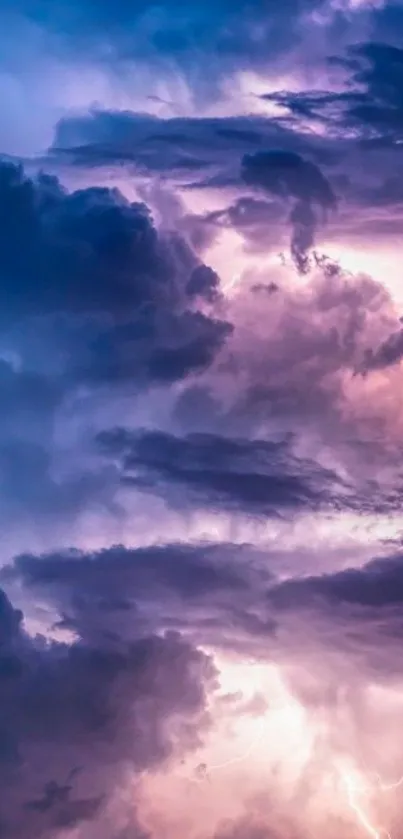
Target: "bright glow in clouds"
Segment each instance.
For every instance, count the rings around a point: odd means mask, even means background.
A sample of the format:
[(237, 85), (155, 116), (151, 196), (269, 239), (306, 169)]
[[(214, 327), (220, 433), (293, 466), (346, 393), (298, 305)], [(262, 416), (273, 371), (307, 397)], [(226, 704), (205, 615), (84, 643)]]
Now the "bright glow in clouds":
[[(176, 829), (183, 835), (193, 835), (195, 815), (199, 814), (211, 830), (217, 830), (223, 819), (241, 818), (245, 808), (250, 811), (251, 803), (262, 820), (280, 818), (283, 810), (294, 809), (293, 816), (300, 815), (299, 827), (304, 824), (310, 835), (334, 835), (327, 825), (342, 821), (357, 839), (366, 835), (372, 839), (395, 838), (391, 828), (391, 814), (401, 792), (403, 777), (387, 780), (369, 767), (359, 767), (353, 755), (337, 753), (327, 740), (320, 712), (309, 711), (289, 692), (278, 667), (249, 660), (219, 656), (216, 661), (220, 671), (220, 689), (211, 697), (212, 729), (203, 748), (178, 766), (147, 780), (142, 789), (142, 813), (147, 823), (153, 828), (164, 825), (164, 833), (171, 839)], [(175, 803), (167, 823), (160, 815), (164, 810), (164, 801), (181, 802), (185, 799), (188, 805)], [(160, 805), (156, 809), (152, 802), (158, 799)], [(395, 692), (395, 702), (402, 698)]]
[(342, 771), (341, 775), (346, 791), (348, 803), (359, 824), (371, 839), (381, 839), (385, 836), (392, 839), (391, 833), (385, 826), (379, 824), (377, 813), (380, 808), (379, 804), (383, 793), (395, 791), (403, 784), (403, 776), (393, 782), (384, 782), (378, 773), (374, 773), (372, 784), (367, 777), (359, 775), (355, 770), (350, 771)]
[(366, 242), (361, 246), (342, 246), (331, 243), (325, 243), (321, 248), (329, 257), (340, 264), (345, 270), (356, 274), (365, 273), (384, 285), (387, 289), (398, 306), (403, 308), (403, 295), (402, 268), (396, 252), (396, 243), (392, 240), (387, 244), (382, 244)]
[[(220, 718), (220, 706), (225, 705), (225, 700), (234, 705), (234, 718), (223, 719), (221, 730), (210, 744), (211, 756), (206, 762), (207, 774), (242, 761), (242, 754), (247, 759), (250, 755), (255, 765), (260, 762), (269, 765), (280, 759), (285, 752), (294, 756), (287, 770), (299, 773), (308, 756), (312, 745), (310, 735), (306, 736), (306, 711), (287, 691), (278, 668), (273, 665), (265, 665), (252, 661), (244, 662), (230, 661), (219, 658), (215, 660), (220, 670), (220, 692), (214, 699), (214, 704)], [(229, 743), (231, 747), (231, 754), (225, 754)]]

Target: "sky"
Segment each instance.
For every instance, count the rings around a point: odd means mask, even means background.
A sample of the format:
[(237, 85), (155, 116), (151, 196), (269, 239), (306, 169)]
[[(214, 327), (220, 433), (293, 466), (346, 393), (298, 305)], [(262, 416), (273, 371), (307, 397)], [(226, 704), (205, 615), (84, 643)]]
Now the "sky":
[(403, 2), (396, 0), (4, 0), (0, 2), (0, 683), (0, 839), (403, 839), (403, 526), (403, 366)]

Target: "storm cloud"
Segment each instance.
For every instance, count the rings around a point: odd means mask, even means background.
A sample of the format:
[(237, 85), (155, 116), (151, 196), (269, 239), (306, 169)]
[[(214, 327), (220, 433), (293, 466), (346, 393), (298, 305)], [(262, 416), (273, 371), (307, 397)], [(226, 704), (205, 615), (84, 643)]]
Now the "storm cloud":
[[(204, 712), (204, 688), (215, 674), (208, 659), (175, 634), (139, 636), (126, 643), (107, 635), (95, 637), (85, 633), (83, 624), (77, 641), (47, 643), (44, 638), (27, 636), (22, 625), (22, 613), (14, 609), (6, 595), (1, 592), (1, 634), (0, 669), (3, 686), (0, 772), (2, 779), (1, 825), (4, 835), (20, 837), (30, 836), (34, 827), (37, 836), (52, 836), (55, 832), (101, 816), (115, 790), (122, 784), (128, 769), (139, 772), (169, 758), (181, 737), (179, 726), (174, 735), (168, 719), (181, 708), (181, 714), (196, 722)], [(183, 737), (183, 749), (192, 742), (191, 727)], [(171, 683), (173, 665), (177, 672)]]
[(201, 3), (18, 0), (3, 3), (0, 13), (0, 514), (2, 541), (0, 576), (0, 839), (278, 839), (401, 834), (402, 619), (403, 567), (401, 542), (403, 399), (401, 384), (403, 298), (399, 255), (403, 216), (401, 172), (403, 16), (399, 4), (324, 0)]
[[(278, 443), (261, 440), (232, 439), (210, 434), (195, 434), (180, 438), (160, 432), (143, 432), (132, 434), (123, 428), (101, 433), (98, 440), (102, 451), (117, 459), (120, 464), (121, 478), (125, 485), (164, 495), (170, 503), (185, 505), (191, 503), (222, 508), (246, 510), (257, 515), (276, 515), (290, 511), (318, 508), (323, 505), (330, 507), (336, 502), (336, 491), (332, 497), (332, 487), (337, 488), (337, 476), (313, 463), (294, 456), (286, 441)], [(174, 492), (175, 485), (184, 492), (178, 499)]]

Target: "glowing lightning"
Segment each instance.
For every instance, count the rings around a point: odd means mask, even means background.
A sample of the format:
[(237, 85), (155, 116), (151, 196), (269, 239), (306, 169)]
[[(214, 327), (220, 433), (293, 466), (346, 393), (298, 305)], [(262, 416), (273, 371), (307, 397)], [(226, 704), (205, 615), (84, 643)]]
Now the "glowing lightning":
[[(343, 779), (347, 792), (348, 802), (358, 821), (372, 839), (382, 839), (382, 836), (386, 836), (387, 839), (391, 839), (390, 833), (384, 828), (377, 828), (371, 821), (369, 817), (358, 801), (356, 794), (363, 790), (363, 786), (357, 787), (353, 782), (352, 778), (348, 775), (344, 775)], [(393, 783), (384, 783), (378, 773), (373, 773), (377, 780), (379, 789), (383, 792), (399, 788), (403, 783), (403, 776)]]
[(247, 759), (261, 740), (261, 736), (265, 727), (265, 723), (263, 722), (256, 737), (251, 741), (245, 752), (219, 764), (201, 764), (196, 768), (199, 770), (205, 767), (205, 775), (209, 771), (213, 770), (213, 771), (222, 769), (237, 763), (242, 762)]
[(399, 788), (403, 783), (403, 775), (397, 781), (390, 783), (385, 784), (378, 773), (373, 773), (378, 782), (379, 788), (383, 792)]
[(372, 839), (381, 839), (381, 832), (370, 822), (369, 818), (356, 799), (357, 788), (353, 783), (351, 777), (347, 775), (343, 778), (347, 793), (348, 802), (350, 807), (355, 814), (358, 821)]
[[(373, 788), (369, 783), (363, 783), (357, 784), (349, 773), (342, 773), (341, 778), (346, 791), (348, 804), (355, 817), (357, 822), (367, 834), (370, 839), (393, 839), (385, 827), (379, 827), (372, 823), (371, 819), (359, 800), (359, 794)], [(201, 763), (195, 770), (196, 777), (192, 780), (209, 780), (209, 772), (223, 769), (232, 765), (245, 761), (262, 741), (267, 724), (267, 720), (263, 720), (256, 737), (250, 742), (246, 751), (218, 764), (209, 764)], [(384, 792), (394, 790), (403, 785), (403, 775), (394, 782), (385, 783), (378, 773), (372, 772), (372, 777), (376, 779), (376, 783), (379, 791)]]

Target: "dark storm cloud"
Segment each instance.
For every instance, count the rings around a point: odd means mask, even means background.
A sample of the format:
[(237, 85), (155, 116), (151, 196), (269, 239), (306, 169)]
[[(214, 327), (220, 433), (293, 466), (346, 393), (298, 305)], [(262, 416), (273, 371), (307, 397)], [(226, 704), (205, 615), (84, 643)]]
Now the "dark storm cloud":
[[(189, 433), (181, 437), (161, 431), (133, 431), (118, 428), (100, 433), (97, 438), (101, 453), (116, 466), (121, 487), (162, 497), (168, 505), (178, 509), (199, 508), (258, 516), (286, 517), (314, 511), (354, 511), (360, 514), (389, 514), (400, 510), (403, 496), (403, 476), (396, 462), (399, 453), (396, 447), (389, 448), (369, 439), (366, 445), (354, 438), (341, 441), (334, 449), (335, 456), (347, 478), (342, 479), (337, 472), (324, 467), (316, 460), (297, 456), (289, 440), (277, 442), (259, 439), (229, 437), (223, 434), (201, 432)], [(381, 481), (363, 466), (368, 456), (387, 468), (390, 474)]]
[(262, 440), (239, 439), (210, 434), (192, 434), (182, 437), (156, 431), (131, 432), (123, 428), (100, 433), (97, 439), (102, 452), (117, 461), (122, 483), (137, 489), (163, 496), (170, 504), (182, 506), (197, 505), (224, 510), (236, 510), (259, 515), (275, 515), (329, 507), (336, 502), (337, 475), (311, 461), (300, 459), (294, 455), (288, 442), (269, 442)]
[[(322, 138), (323, 150), (329, 153), (327, 175), (339, 199), (337, 216), (332, 217), (332, 223), (328, 228), (328, 235), (336, 241), (340, 239), (362, 241), (368, 237), (379, 239), (398, 235), (402, 225), (402, 196), (399, 176), (403, 123), (401, 84), (403, 63), (401, 46), (396, 40), (395, 24), (391, 23), (388, 34), (385, 29), (385, 42), (377, 41), (356, 43), (338, 56), (330, 58), (330, 67), (342, 69), (345, 74), (345, 85), (337, 90), (282, 90), (266, 94), (261, 98), (289, 112), (279, 120), (290, 134), (302, 135), (308, 130), (318, 131)], [(391, 21), (398, 12), (397, 8), (386, 4), (385, 9), (374, 12), (374, 37), (382, 17)], [(308, 242), (308, 224), (300, 232)], [(310, 158), (320, 165), (320, 159), (309, 154)], [(292, 149), (303, 154), (301, 149)], [(277, 148), (283, 149), (281, 142)]]
[(244, 157), (242, 163), (242, 177), (248, 185), (256, 186), (285, 198), (294, 198), (299, 201), (316, 204), (324, 209), (332, 209), (335, 204), (335, 197), (329, 184), (317, 166), (310, 162), (303, 159), (300, 155), (282, 150), (256, 152)]
[(197, 265), (196, 257), (179, 237), (168, 241), (158, 234), (145, 204), (130, 203), (116, 190), (94, 187), (67, 193), (55, 177), (40, 175), (34, 180), (27, 178), (21, 168), (5, 162), (0, 167), (0, 209), (1, 213), (0, 268), (3, 302), (8, 314), (21, 313), (37, 314), (57, 312), (90, 313), (121, 313), (148, 304), (177, 304), (181, 297), (181, 281), (184, 285)]
[[(361, 609), (388, 609), (403, 603), (403, 557), (399, 554), (389, 558), (377, 559), (360, 568), (351, 568), (332, 574), (326, 574), (316, 577), (308, 577), (298, 580), (290, 580), (280, 585), (271, 592), (270, 597), (278, 608), (292, 608), (299, 605), (303, 606), (308, 604), (321, 603), (326, 607), (335, 608), (346, 606), (355, 606)], [(362, 615), (365, 621), (366, 614), (363, 610)]]
[(348, 116), (358, 124), (371, 130), (374, 136), (389, 137), (399, 137), (403, 127), (403, 104), (402, 91), (403, 69), (403, 50), (390, 44), (373, 42), (359, 45), (351, 50), (350, 59), (346, 59), (346, 65), (352, 69), (352, 81), (364, 90), (362, 100), (351, 106), (348, 111)]
[[(104, 809), (122, 783), (126, 769), (136, 772), (152, 767), (169, 758), (174, 746), (186, 749), (196, 736), (191, 720), (200, 725), (205, 703), (204, 689), (213, 679), (213, 671), (209, 660), (175, 633), (142, 635), (133, 631), (132, 641), (125, 643), (90, 634), (91, 616), (87, 614), (87, 627), (82, 621), (80, 638), (70, 644), (26, 636), (22, 624), (22, 614), (14, 609), (5, 594), (0, 593), (0, 678), (1, 682), (0, 773), (2, 792), (0, 815), (3, 834), (8, 837), (53, 837), (59, 830), (103, 816)], [(184, 727), (175, 723), (180, 713)]]
[[(324, 147), (324, 143), (297, 131), (290, 131), (278, 122), (260, 117), (205, 118), (182, 118), (160, 119), (143, 114), (95, 111), (83, 117), (67, 118), (59, 123), (49, 162), (65, 159), (71, 163), (86, 166), (108, 166), (125, 165), (138, 177), (150, 177), (163, 171), (164, 176), (189, 188), (217, 188), (223, 191), (230, 188), (241, 193), (261, 186), (275, 194), (277, 200), (271, 204), (245, 194), (227, 209), (205, 214), (198, 222), (211, 232), (222, 226), (234, 227), (253, 245), (265, 249), (276, 244), (280, 236), (279, 225), (289, 210), (290, 200), (296, 203), (289, 219), (293, 228), (292, 251), (297, 266), (302, 269), (306, 252), (312, 243), (317, 221), (312, 204), (324, 211), (335, 203), (331, 188), (316, 164), (300, 156), (308, 152), (314, 159), (332, 161), (332, 155)], [(255, 152), (258, 148), (274, 147), (284, 150)]]
[(91, 553), (77, 550), (51, 553), (38, 557), (27, 554), (18, 557), (11, 568), (5, 574), (17, 575), (29, 586), (49, 587), (61, 602), (65, 596), (74, 609), (77, 604), (75, 596), (78, 591), (97, 601), (101, 607), (104, 602), (119, 610), (120, 598), (123, 592), (138, 600), (148, 599), (152, 602), (155, 595), (175, 591), (182, 598), (197, 599), (221, 590), (241, 590), (244, 585), (244, 569), (236, 567), (237, 557), (243, 557), (243, 549), (230, 544), (210, 545), (187, 545), (179, 543), (131, 549), (119, 546)]
[[(229, 332), (229, 326), (194, 309), (195, 304), (218, 296), (218, 276), (199, 261), (185, 241), (177, 234), (164, 235), (156, 230), (147, 207), (143, 204), (128, 202), (117, 190), (89, 188), (67, 193), (55, 178), (42, 175), (33, 180), (26, 177), (20, 167), (5, 163), (0, 166), (0, 271), (4, 318), (49, 317), (45, 323), (38, 321), (37, 330), (41, 336), (48, 336), (54, 358), (58, 359), (60, 384), (64, 375), (107, 380), (127, 378), (173, 380), (209, 363)], [(26, 352), (32, 365), (31, 346)], [(40, 338), (34, 336), (33, 342), (40, 345)]]
[[(72, 349), (72, 363), (69, 373), (73, 382), (113, 386), (126, 383), (135, 389), (155, 384), (166, 384), (185, 378), (189, 374), (201, 370), (210, 364), (232, 330), (231, 325), (198, 312), (192, 311), (159, 313), (146, 308), (129, 322), (107, 328), (94, 328), (90, 339), (88, 327), (84, 332), (83, 350), (78, 359), (74, 358), (74, 329), (69, 337)], [(190, 286), (189, 297), (194, 295)], [(189, 282), (193, 283), (194, 273)], [(205, 285), (203, 293), (208, 293)]]
[[(393, 147), (393, 142), (401, 137), (403, 126), (403, 105), (402, 90), (403, 68), (403, 49), (391, 43), (374, 41), (355, 44), (349, 47), (345, 54), (330, 59), (331, 64), (343, 67), (348, 76), (348, 89), (340, 91), (281, 91), (262, 95), (264, 100), (274, 102), (288, 109), (292, 118), (290, 124), (297, 128), (301, 120), (306, 119), (324, 124), (330, 132), (341, 137), (353, 130), (357, 141), (363, 141), (363, 149), (377, 146)], [(386, 4), (385, 14), (391, 13), (391, 8)]]
[[(316, 528), (344, 512), (365, 516), (400, 511), (403, 492), (398, 445), (388, 449), (388, 423), (398, 394), (371, 389), (373, 373), (397, 364), (403, 356), (401, 324), (385, 288), (367, 277), (351, 277), (324, 256), (309, 257), (320, 224), (332, 214), (329, 237), (387, 227), (403, 195), (397, 178), (402, 102), (402, 50), (376, 43), (360, 45), (332, 62), (351, 79), (348, 90), (268, 93), (265, 100), (282, 106), (276, 117), (158, 118), (146, 114), (96, 110), (59, 121), (47, 161), (57, 172), (64, 165), (75, 180), (107, 175), (130, 178), (142, 201), (128, 201), (118, 190), (91, 186), (69, 192), (55, 176), (42, 174), (29, 177), (12, 162), (0, 162), (0, 514), (5, 541), (16, 520), (29, 549), (0, 574), (8, 594), (0, 593), (0, 839), (53, 839), (76, 827), (84, 838), (148, 839), (147, 830), (135, 820), (130, 828), (114, 823), (113, 798), (124, 808), (125, 781), (164, 767), (198, 745), (209, 724), (207, 693), (216, 684), (212, 661), (201, 649), (252, 653), (267, 662), (319, 672), (322, 692), (372, 676), (401, 675), (403, 564), (401, 554), (357, 568), (319, 574), (316, 569), (331, 568), (335, 550), (312, 561)], [(302, 73), (314, 64), (315, 12), (322, 12), (323, 0), (235, 0), (155, 1), (5, 0), (0, 15), (0, 46), (10, 39), (11, 48), (0, 65), (27, 55), (29, 38), (11, 39), (24, 17), (41, 36), (48, 67), (75, 64), (71, 88), (81, 70), (79, 101), (91, 90), (126, 79), (131, 101), (148, 93), (144, 65), (169, 88), (178, 68), (192, 104), (240, 71), (273, 67), (264, 78), (298, 77), (281, 53), (289, 45)], [(153, 541), (162, 529), (208, 527), (212, 512), (219, 514), (219, 526), (261, 528), (264, 518), (307, 516), (306, 549), (290, 555), (278, 536), (278, 554), (233, 544), (166, 544), (143, 548), (113, 547), (107, 512), (124, 514), (123, 502), (134, 511), (118, 538)], [(292, 227), (291, 254), (299, 273), (313, 272), (309, 280), (282, 287), (281, 270), (224, 298), (217, 273), (199, 259), (221, 228), (235, 230), (257, 251), (276, 247), (282, 221)], [(163, 205), (161, 190), (150, 179), (189, 189), (214, 187), (225, 208), (186, 218), (175, 196)], [(103, 516), (78, 529), (78, 544), (107, 546), (102, 550), (54, 549), (35, 556), (36, 526), (48, 531), (45, 545), (66, 544), (52, 529), (55, 516), (69, 527), (73, 515), (97, 509)], [(214, 839), (262, 839), (277, 832), (250, 818), (218, 827)], [(329, 41), (349, 17), (326, 8)], [(52, 625), (52, 639), (27, 634), (37, 618)], [(364, 23), (381, 20), (381, 12), (369, 11)], [(183, 103), (164, 103), (179, 114)], [(12, 603), (24, 604), (25, 617)], [(290, 534), (277, 522), (275, 532)], [(343, 569), (354, 561), (343, 555)]]
[(114, 509), (107, 473), (88, 467), (79, 432), (74, 432), (74, 449), (67, 464), (62, 451), (69, 433), (64, 413), (71, 411), (79, 427), (81, 422), (76, 402), (81, 394), (122, 388), (137, 393), (154, 385), (165, 386), (209, 366), (231, 332), (232, 327), (214, 315), (213, 306), (220, 300), (219, 279), (213, 270), (203, 265), (181, 235), (157, 230), (146, 205), (128, 201), (116, 190), (95, 187), (68, 193), (56, 178), (42, 174), (29, 179), (20, 166), (4, 161), (0, 165), (0, 294), (1, 314), (0, 357), (0, 487), (2, 515), (26, 521), (46, 515), (72, 517), (86, 509)]
[[(125, 638), (128, 645), (138, 633), (147, 634), (152, 626), (185, 631), (198, 642), (251, 651), (267, 656), (267, 644), (270, 640), (270, 656), (279, 661), (291, 661), (304, 650), (304, 655), (321, 659), (327, 650), (330, 662), (346, 656), (338, 665), (347, 673), (351, 667), (369, 668), (382, 679), (401, 672), (400, 647), (403, 630), (401, 611), (403, 596), (403, 562), (401, 554), (374, 560), (360, 567), (309, 576), (297, 576), (304, 570), (294, 565), (293, 576), (278, 577), (285, 554), (225, 544), (165, 545), (136, 549), (126, 549), (120, 546), (92, 553), (65, 551), (41, 556), (25, 555), (18, 557), (4, 575), (8, 585), (19, 579), (25, 589), (58, 609), (62, 617), (61, 625), (69, 626), (94, 645), (116, 644), (117, 637)], [(10, 610), (3, 621), (9, 633), (18, 621)]]
[[(109, 170), (121, 164), (137, 178), (148, 179), (163, 169), (165, 178), (184, 189), (213, 189), (222, 193), (224, 208), (206, 214), (196, 221), (212, 234), (223, 226), (235, 227), (248, 245), (263, 251), (279, 245), (287, 217), (292, 229), (291, 251), (298, 269), (304, 273), (309, 269), (307, 256), (317, 234), (326, 227), (326, 238), (334, 239), (370, 236), (396, 235), (401, 225), (401, 191), (395, 176), (400, 146), (396, 140), (386, 149), (367, 138), (367, 127), (347, 110), (363, 98), (357, 82), (352, 82), (352, 92), (342, 93), (283, 92), (267, 95), (280, 105), (297, 111), (295, 116), (266, 118), (259, 116), (220, 118), (160, 118), (128, 112), (93, 111), (86, 116), (64, 119), (59, 124), (49, 165), (64, 159), (70, 163), (86, 166), (107, 166)], [(325, 124), (320, 132), (309, 131), (306, 125), (318, 118)], [(272, 203), (256, 197), (256, 188), (273, 195)], [(192, 168), (185, 171), (182, 165), (184, 155)], [(225, 209), (228, 191), (233, 202)], [(390, 214), (394, 206), (396, 217)]]
[(194, 269), (186, 287), (186, 292), (190, 298), (203, 298), (213, 303), (219, 293), (219, 276), (209, 267), (202, 265)]
[[(401, 674), (403, 562), (400, 554), (343, 571), (283, 580), (270, 570), (273, 555), (239, 546), (217, 545), (166, 545), (135, 550), (117, 547), (99, 552), (63, 551), (41, 556), (18, 556), (6, 582), (11, 585), (16, 577), (29, 595), (55, 607), (80, 638), (70, 645), (31, 640), (22, 631), (21, 615), (3, 595), (0, 604), (0, 708), (7, 725), (0, 726), (3, 746), (0, 772), (7, 795), (0, 809), (6, 835), (26, 839), (34, 827), (39, 838), (68, 825), (90, 823), (98, 830), (108, 816), (107, 804), (121, 781), (121, 768), (126, 760), (134, 773), (157, 766), (170, 756), (175, 735), (174, 716), (178, 711), (184, 724), (183, 749), (197, 742), (188, 722), (200, 723), (205, 701), (203, 688), (213, 683), (211, 663), (176, 632), (164, 634), (164, 625), (171, 623), (221, 649), (242, 650), (283, 666), (283, 676), (307, 706), (337, 702), (366, 674), (382, 685)], [(219, 824), (216, 836), (261, 835), (260, 823), (248, 818), (248, 822)], [(308, 668), (309, 679), (301, 677), (301, 668)]]
[(170, 628), (194, 634), (197, 640), (218, 626), (224, 636), (231, 627), (252, 625), (253, 612), (252, 593), (255, 600), (260, 581), (267, 581), (270, 575), (266, 569), (263, 575), (258, 569), (261, 553), (248, 545), (203, 543), (194, 545), (177, 543), (133, 549), (117, 546), (91, 553), (77, 550), (58, 551), (37, 557), (30, 554), (20, 555), (11, 566), (3, 571), (4, 579), (9, 583), (16, 579), (22, 581), (28, 591), (45, 598), (59, 613), (61, 626), (70, 628), (96, 643), (112, 637), (131, 639), (140, 633), (149, 631), (157, 625), (163, 630)]
[[(162, 119), (144, 114), (95, 110), (85, 116), (64, 119), (59, 124), (49, 162), (51, 166), (63, 161), (84, 166), (106, 166), (110, 170), (121, 164), (137, 177), (146, 179), (162, 172), (170, 181), (187, 189), (199, 188), (221, 190), (225, 201), (227, 191), (240, 193), (242, 203), (252, 198), (257, 184), (276, 193), (272, 219), (267, 219), (266, 228), (263, 207), (261, 224), (248, 224), (248, 209), (245, 220), (239, 219), (236, 196), (234, 206), (206, 216), (205, 222), (210, 230), (232, 222), (249, 244), (262, 250), (274, 247), (279, 238), (287, 213), (293, 231), (292, 254), (297, 267), (304, 273), (308, 270), (307, 253), (326, 219), (326, 239), (396, 236), (402, 224), (402, 197), (396, 173), (401, 151), (399, 133), (378, 125), (369, 125), (364, 106), (370, 108), (375, 100), (370, 80), (365, 73), (373, 45), (364, 44), (339, 57), (338, 62), (349, 75), (347, 91), (283, 91), (267, 94), (266, 99), (280, 106), (279, 113), (268, 118), (251, 115), (246, 117), (194, 118), (177, 117)], [(256, 183), (247, 185), (242, 177), (241, 161), (247, 154), (259, 162), (248, 174)], [(320, 131), (311, 131), (315, 121), (320, 123)], [(264, 173), (260, 162), (267, 155)]]
[[(43, 816), (46, 823), (47, 814), (53, 830), (63, 830), (76, 827), (81, 823), (90, 821), (96, 816), (101, 807), (103, 800), (102, 796), (86, 799), (72, 799), (71, 794), (74, 788), (73, 783), (59, 784), (55, 781), (49, 781), (45, 786), (43, 797), (27, 802), (25, 806), (27, 817), (38, 815)], [(70, 776), (74, 776), (74, 769)]]
[(344, 657), (344, 664), (340, 661), (341, 667), (359, 666), (362, 673), (366, 667), (376, 678), (385, 679), (400, 677), (402, 670), (400, 650), (403, 632), (402, 615), (403, 581), (403, 565), (402, 556), (398, 555), (375, 560), (359, 568), (349, 568), (339, 572), (288, 580), (272, 587), (267, 594), (269, 608), (273, 609), (272, 616), (278, 626), (288, 627), (290, 647), (298, 648), (295, 633), (304, 632), (307, 649), (313, 644), (324, 664), (324, 656), (329, 655), (329, 661), (340, 654)]
[[(64, 159), (85, 166), (109, 166), (120, 163), (134, 166), (132, 171), (146, 175), (162, 172), (182, 180), (197, 179), (199, 169), (204, 182), (216, 175), (222, 184), (234, 185), (240, 182), (239, 165), (243, 154), (262, 148), (277, 148), (302, 154), (308, 151), (316, 161), (330, 163), (334, 160), (335, 151), (319, 138), (290, 129), (279, 120), (266, 118), (258, 115), (230, 117), (174, 117), (162, 119), (148, 114), (125, 111), (93, 110), (82, 116), (68, 116), (58, 123), (49, 159)], [(189, 171), (181, 174), (180, 170), (184, 168), (184, 161), (188, 161)]]
[[(343, 157), (343, 149), (347, 148), (343, 142), (347, 135), (348, 129), (355, 128), (359, 135), (352, 138), (355, 142), (361, 138), (362, 127), (359, 133), (360, 121), (353, 115), (358, 105), (366, 102), (366, 94), (358, 88), (352, 79), (352, 88), (346, 91), (306, 90), (295, 91), (283, 90), (261, 95), (263, 101), (273, 103), (288, 111), (288, 116), (281, 121), (292, 131), (299, 132), (304, 124), (309, 123), (316, 124), (325, 129), (333, 140), (333, 155), (334, 162)], [(343, 66), (350, 67), (350, 61), (341, 57), (335, 61)], [(332, 143), (329, 148), (329, 156), (332, 148)]]
[(336, 198), (329, 183), (315, 164), (292, 152), (274, 150), (257, 152), (244, 156), (242, 163), (242, 177), (246, 184), (268, 191), (281, 198), (296, 200), (290, 215), (290, 221), (292, 228), (291, 253), (299, 273), (306, 273), (309, 268), (308, 251), (313, 246), (317, 221), (314, 206), (322, 210), (323, 215), (328, 211), (336, 207)]

